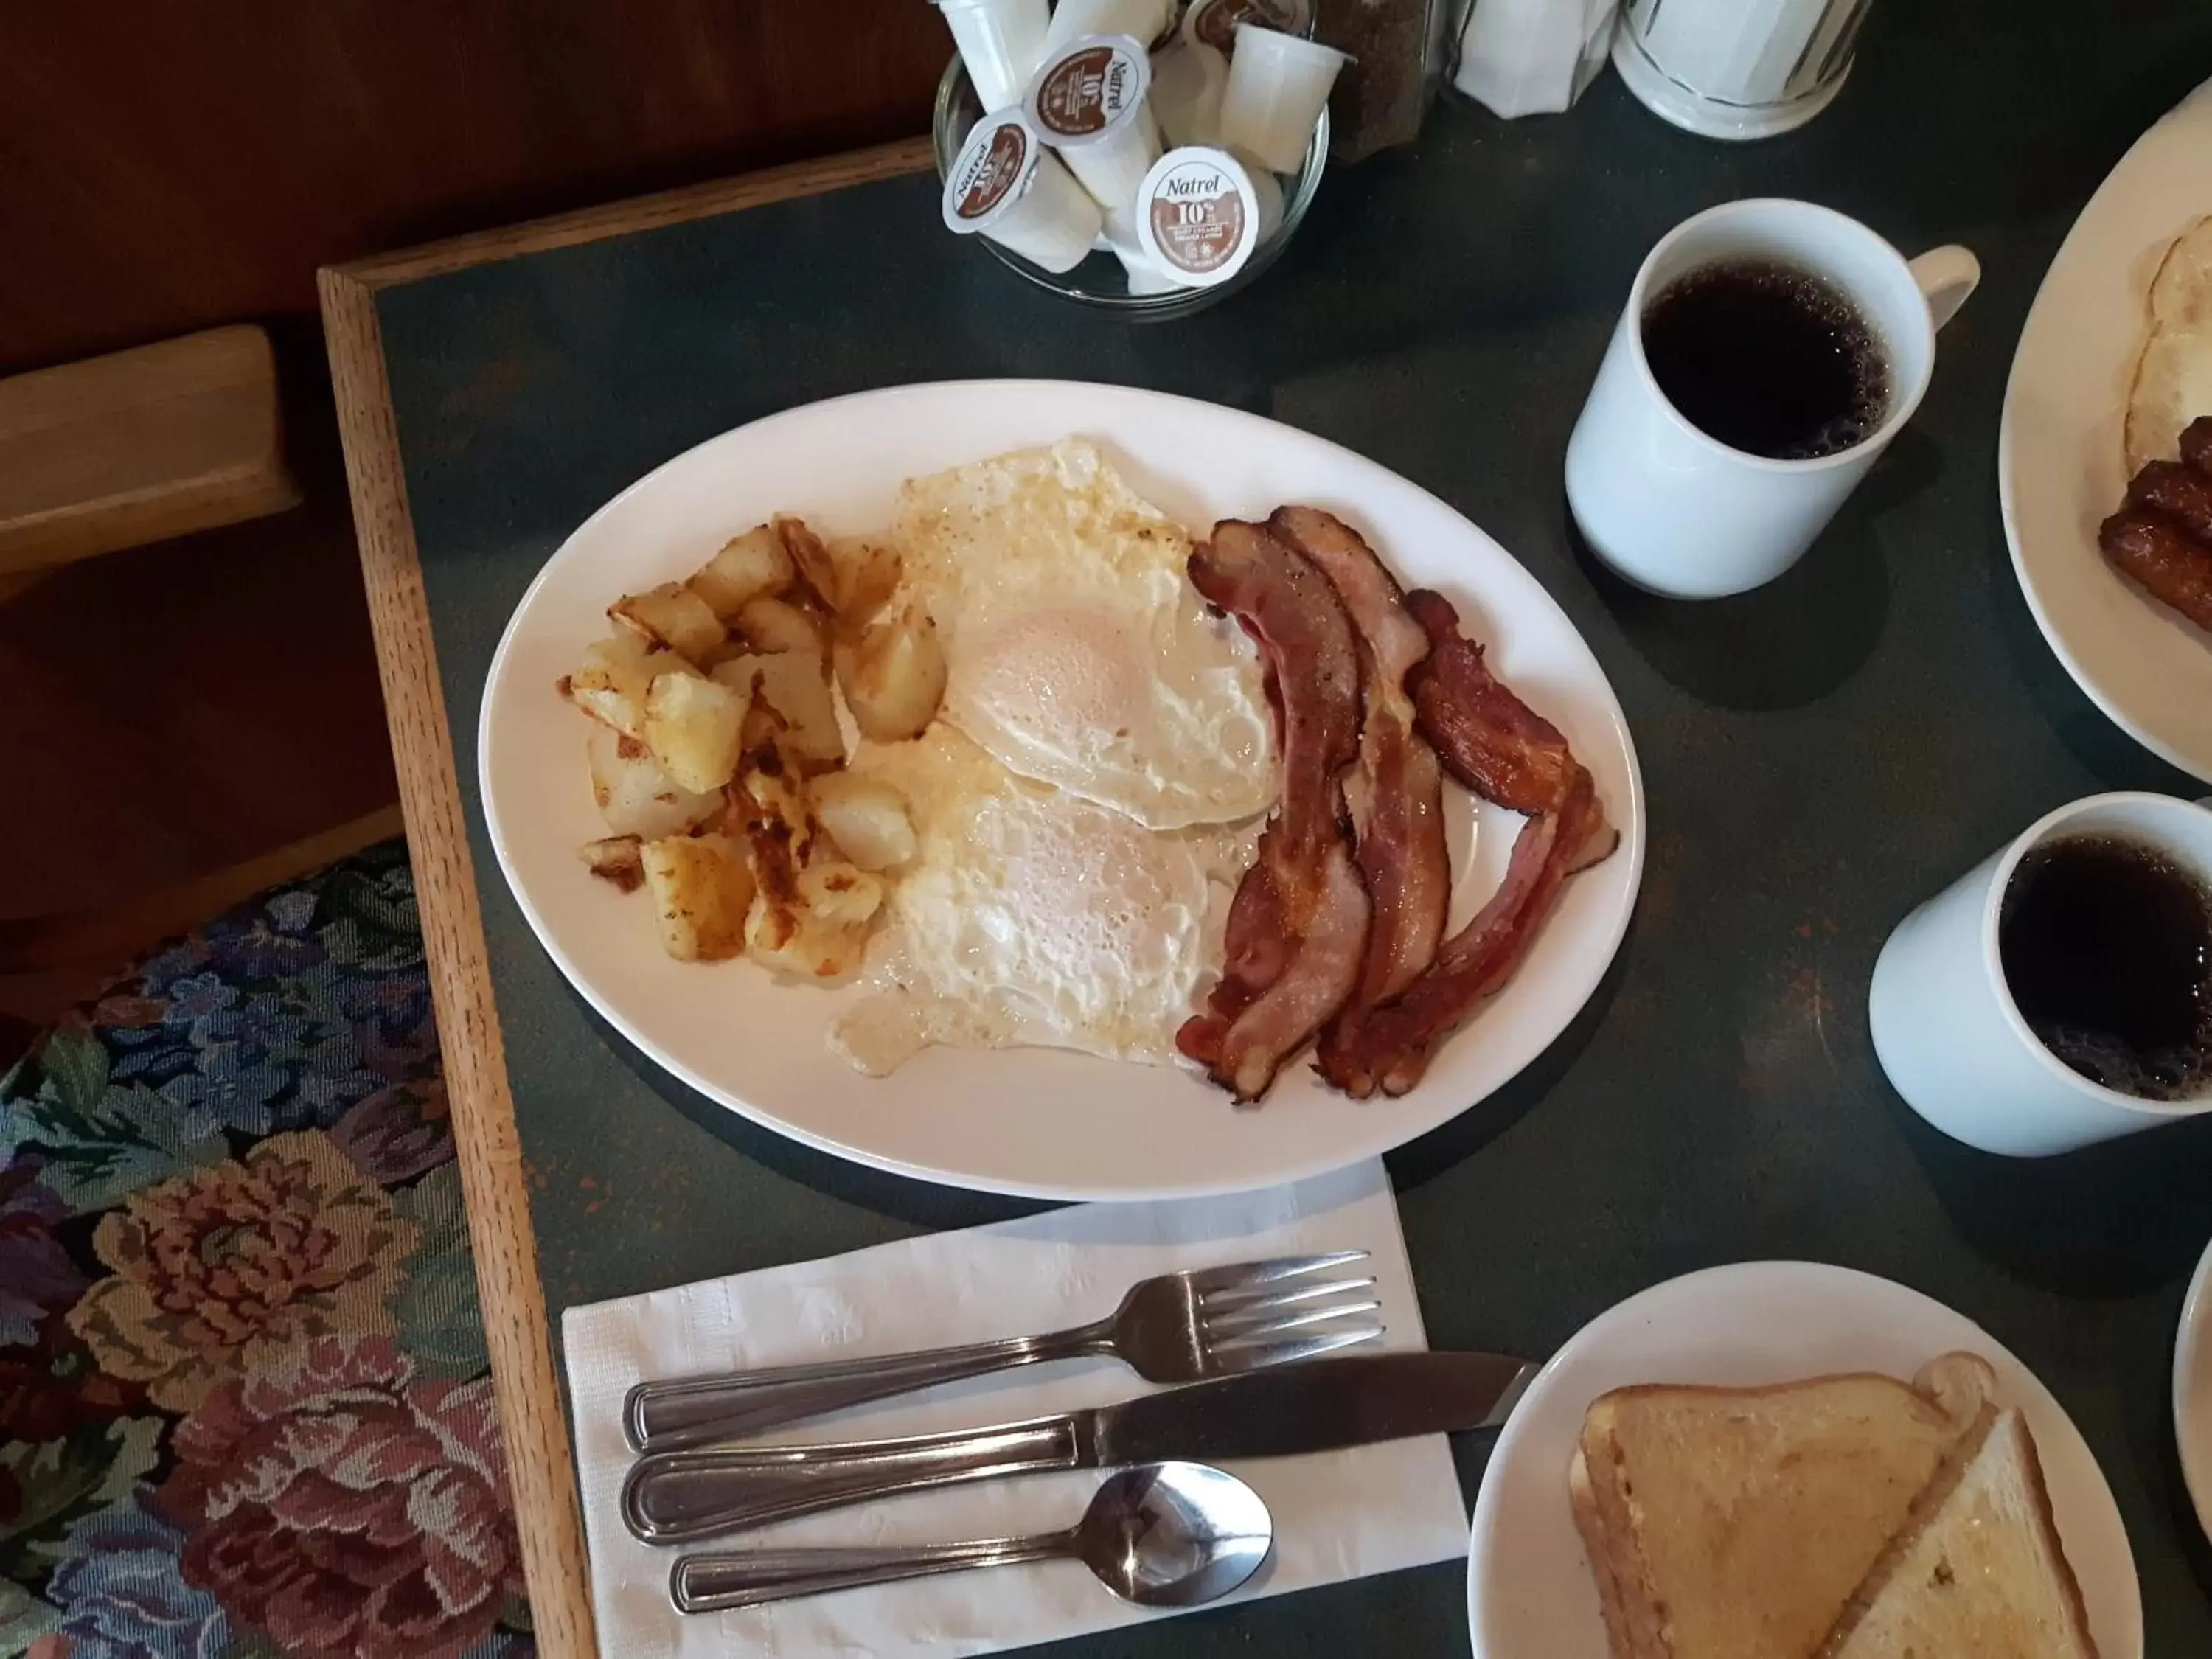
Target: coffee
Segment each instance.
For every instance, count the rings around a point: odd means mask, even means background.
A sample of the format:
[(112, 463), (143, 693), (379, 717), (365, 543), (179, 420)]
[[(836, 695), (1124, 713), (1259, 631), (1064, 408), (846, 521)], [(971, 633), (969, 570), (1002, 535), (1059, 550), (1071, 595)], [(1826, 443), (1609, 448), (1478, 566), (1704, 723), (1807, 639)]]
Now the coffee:
[(2020, 860), (2006, 890), (1999, 917), (1999, 958), (2014, 1003), (2043, 1045), (2073, 1070), (2107, 1087), (2143, 1098), (2168, 1101), (2193, 1098), (2212, 1083), (2212, 890), (2159, 848), (2115, 836), (2080, 835), (2033, 848)]
[(1851, 448), (1877, 431), (1888, 414), (1892, 374), (1881, 340), (1850, 297), (1824, 276), (1777, 260), (1744, 259), (1705, 265), (1674, 280), (1650, 302), (1640, 320), (1644, 356), (1662, 392), (1680, 413), (1708, 435), (1738, 451), (1776, 459), (1814, 459)]

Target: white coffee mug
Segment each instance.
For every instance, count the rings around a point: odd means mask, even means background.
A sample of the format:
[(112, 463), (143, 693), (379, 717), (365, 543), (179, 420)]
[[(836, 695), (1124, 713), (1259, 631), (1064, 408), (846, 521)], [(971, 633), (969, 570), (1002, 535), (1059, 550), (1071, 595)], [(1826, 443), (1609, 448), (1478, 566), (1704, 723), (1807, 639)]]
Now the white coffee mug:
[[(1722, 204), (1688, 219), (1662, 238), (1644, 261), (1569, 445), (1565, 477), (1574, 520), (1594, 551), (1631, 583), (1667, 597), (1717, 599), (1770, 581), (1797, 560), (1917, 408), (1932, 374), (1936, 335), (1978, 285), (1979, 264), (1966, 248), (1946, 245), (1908, 261), (1877, 234), (1844, 215), (1807, 202), (1753, 198)], [(1744, 453), (1707, 434), (1679, 412), (1659, 389), (1644, 353), (1641, 323), (1648, 304), (1674, 280), (1698, 268), (1742, 258), (1779, 260), (1826, 277), (1858, 307), (1885, 349), (1890, 368), (1889, 411), (1877, 429), (1851, 448), (1814, 459), (1776, 459)]]
[(2149, 1100), (2103, 1086), (2072, 1069), (2042, 1043), (2021, 1015), (2004, 980), (1999, 954), (1999, 921), (2008, 884), (2022, 856), (2038, 846), (2064, 837), (2106, 834), (2149, 844), (2202, 878), (2212, 878), (2212, 810), (2169, 796), (2118, 792), (2087, 798), (2053, 811), (1903, 920), (1883, 946), (1873, 975), (1869, 1006), (1871, 1034), (1882, 1068), (1905, 1101), (1937, 1129), (1982, 1150), (2021, 1157), (2055, 1154), (2212, 1111), (2212, 1092), (2178, 1103)]

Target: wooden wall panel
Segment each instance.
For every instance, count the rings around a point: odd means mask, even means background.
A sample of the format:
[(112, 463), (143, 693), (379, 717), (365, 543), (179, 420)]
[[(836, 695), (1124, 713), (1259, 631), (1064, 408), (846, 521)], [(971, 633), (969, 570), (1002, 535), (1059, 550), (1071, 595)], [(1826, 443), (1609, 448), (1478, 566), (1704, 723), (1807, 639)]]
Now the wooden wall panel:
[(933, 82), (951, 50), (942, 21), (925, 0), (27, 0), (0, 7), (0, 374), (231, 321), (313, 310), (316, 267), (451, 234), (924, 131)]

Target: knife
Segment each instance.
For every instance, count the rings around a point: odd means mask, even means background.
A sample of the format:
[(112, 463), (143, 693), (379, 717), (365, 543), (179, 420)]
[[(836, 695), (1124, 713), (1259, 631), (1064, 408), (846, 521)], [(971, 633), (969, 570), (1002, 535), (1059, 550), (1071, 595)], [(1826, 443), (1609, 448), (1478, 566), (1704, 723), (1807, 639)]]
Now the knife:
[(1279, 1457), (1501, 1424), (1539, 1366), (1519, 1358), (1485, 1353), (1412, 1352), (1321, 1358), (1150, 1394), (1118, 1403), (976, 1430), (829, 1443), (685, 1449), (643, 1455), (629, 1473), (620, 1497), (624, 1523), (643, 1542), (671, 1545), (889, 1496), (977, 1479), (1179, 1460), (1208, 1462)]

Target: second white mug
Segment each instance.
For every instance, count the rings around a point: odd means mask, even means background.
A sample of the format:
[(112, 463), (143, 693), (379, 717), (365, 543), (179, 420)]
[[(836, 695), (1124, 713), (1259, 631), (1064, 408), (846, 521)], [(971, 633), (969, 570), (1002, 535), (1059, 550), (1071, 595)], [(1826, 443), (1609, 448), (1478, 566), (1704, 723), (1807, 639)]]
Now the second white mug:
[[(1908, 261), (1874, 231), (1846, 216), (1808, 202), (1755, 198), (1723, 204), (1689, 218), (1661, 240), (1643, 263), (1568, 447), (1565, 480), (1572, 515), (1595, 554), (1632, 583), (1668, 598), (1719, 598), (1769, 581), (1796, 562), (1916, 409), (1932, 376), (1936, 334), (1978, 283), (1979, 264), (1966, 248), (1946, 245)], [(1659, 387), (1644, 355), (1642, 328), (1646, 308), (1673, 281), (1692, 271), (1737, 260), (1775, 261), (1815, 274), (1840, 289), (1867, 320), (1888, 359), (1889, 394), (1885, 418), (1858, 444), (1811, 459), (1775, 459), (1735, 449), (1704, 432), (1675, 408)]]
[(2123, 1093), (2074, 1071), (2037, 1037), (2012, 998), (2000, 956), (2001, 921), (2012, 875), (2030, 851), (2070, 836), (2109, 836), (2148, 845), (2201, 879), (2212, 879), (2212, 810), (2175, 798), (2146, 793), (2115, 793), (2084, 798), (2051, 811), (1901, 920), (1883, 947), (1872, 976), (1868, 1006), (1872, 1041), (1882, 1069), (1904, 1100), (1938, 1130), (1981, 1150), (2014, 1156), (2046, 1156), (2212, 1112), (2212, 1096), (2166, 1102)]

